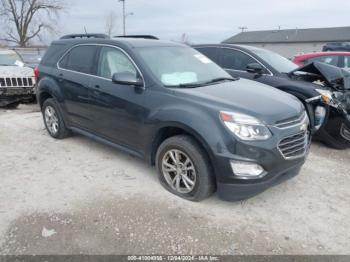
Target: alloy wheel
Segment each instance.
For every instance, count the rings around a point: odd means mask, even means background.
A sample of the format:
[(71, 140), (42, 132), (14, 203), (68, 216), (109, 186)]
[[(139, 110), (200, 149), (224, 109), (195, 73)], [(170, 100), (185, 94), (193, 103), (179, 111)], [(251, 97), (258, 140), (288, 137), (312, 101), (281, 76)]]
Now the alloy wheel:
[(192, 161), (188, 155), (182, 151), (177, 149), (173, 149), (166, 152), (162, 160), (162, 172), (165, 179), (169, 186), (178, 193), (185, 194), (192, 192), (196, 184), (197, 175), (195, 167)]
[(49, 131), (52, 135), (56, 135), (59, 129), (59, 123), (57, 115), (55, 109), (51, 106), (47, 106), (44, 113), (45, 121), (47, 127)]

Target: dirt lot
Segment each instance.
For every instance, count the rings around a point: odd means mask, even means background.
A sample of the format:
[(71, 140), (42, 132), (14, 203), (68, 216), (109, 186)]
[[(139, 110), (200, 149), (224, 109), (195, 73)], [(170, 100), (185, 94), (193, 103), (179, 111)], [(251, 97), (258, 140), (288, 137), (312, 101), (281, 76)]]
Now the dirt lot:
[(159, 254), (350, 254), (350, 151), (335, 151), (318, 144), (313, 144), (309, 159), (299, 176), (250, 200), (232, 203), (220, 201), (216, 195), (201, 203), (194, 203), (182, 200), (168, 193), (158, 184), (154, 168), (139, 160), (83, 137), (76, 136), (60, 141), (52, 140), (45, 131), (41, 117), (36, 106), (21, 106), (17, 111), (0, 110), (0, 254)]

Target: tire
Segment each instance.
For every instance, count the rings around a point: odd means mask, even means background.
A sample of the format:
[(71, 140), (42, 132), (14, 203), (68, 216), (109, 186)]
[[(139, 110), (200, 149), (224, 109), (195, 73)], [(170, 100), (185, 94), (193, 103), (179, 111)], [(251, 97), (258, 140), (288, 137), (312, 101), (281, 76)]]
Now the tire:
[[(69, 130), (67, 129), (56, 101), (54, 99), (50, 98), (46, 100), (45, 101), (42, 108), (42, 113), (44, 122), (46, 129), (50, 135), (52, 137), (56, 139), (62, 139), (67, 137), (71, 134)], [(51, 116), (50, 118), (50, 113), (48, 112), (51, 112)]]
[[(160, 182), (165, 189), (174, 194), (182, 198), (192, 201), (200, 201), (210, 196), (215, 190), (215, 181), (206, 151), (195, 141), (195, 140), (188, 136), (184, 135), (178, 135), (165, 140), (158, 148), (156, 156), (156, 165)], [(176, 165), (175, 160), (179, 160)], [(177, 167), (175, 171), (175, 166)], [(191, 180), (193, 184), (190, 183)]]

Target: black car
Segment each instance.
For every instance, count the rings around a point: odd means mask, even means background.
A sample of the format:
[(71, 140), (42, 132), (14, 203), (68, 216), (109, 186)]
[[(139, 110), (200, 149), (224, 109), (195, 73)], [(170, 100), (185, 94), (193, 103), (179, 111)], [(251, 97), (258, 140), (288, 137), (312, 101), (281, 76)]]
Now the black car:
[(71, 35), (70, 39), (63, 39), (53, 42), (39, 65), (39, 79), (37, 96), (48, 132), (52, 137), (61, 139), (73, 132), (79, 133), (122, 150), (156, 165), (161, 183), (170, 192), (187, 199), (197, 201), (205, 198), (217, 189), (219, 196), (227, 200), (236, 200), (250, 197), (299, 173), (308, 153), (310, 136), (309, 120), (302, 104), (293, 96), (257, 82), (241, 79), (234, 79), (226, 72), (199, 52), (187, 46), (165, 41), (138, 39), (105, 39), (99, 38), (75, 39)]
[[(197, 50), (204, 54), (223, 68), (233, 77), (239, 77), (254, 80), (272, 86), (296, 96), (304, 105), (310, 118), (315, 139), (319, 140), (334, 148), (343, 149), (350, 147), (350, 88), (340, 84), (349, 81), (342, 78), (349, 73), (341, 69), (322, 63), (316, 62), (302, 68), (300, 68), (289, 60), (273, 52), (264, 49), (248, 46), (225, 44), (215, 44), (213, 45), (200, 45), (194, 46)], [(335, 76), (333, 72), (337, 72)]]
[(350, 42), (331, 42), (324, 45), (322, 51), (350, 51)]

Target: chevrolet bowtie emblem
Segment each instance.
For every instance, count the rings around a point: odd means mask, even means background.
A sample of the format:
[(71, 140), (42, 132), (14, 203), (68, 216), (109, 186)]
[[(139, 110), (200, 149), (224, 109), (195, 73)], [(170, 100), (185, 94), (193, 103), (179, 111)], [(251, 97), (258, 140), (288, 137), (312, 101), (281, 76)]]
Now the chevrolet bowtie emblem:
[(308, 125), (305, 123), (301, 125), (300, 130), (303, 131), (307, 131)]

